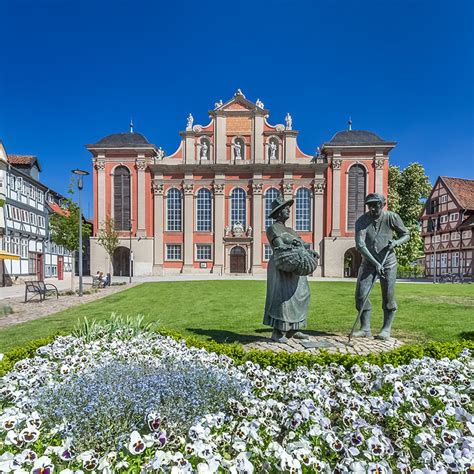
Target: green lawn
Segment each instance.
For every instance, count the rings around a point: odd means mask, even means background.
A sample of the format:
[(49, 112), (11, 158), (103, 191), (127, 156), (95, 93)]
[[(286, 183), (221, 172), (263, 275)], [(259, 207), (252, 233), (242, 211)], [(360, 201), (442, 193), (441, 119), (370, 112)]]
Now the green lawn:
[[(70, 331), (79, 319), (85, 316), (98, 320), (109, 317), (112, 312), (124, 315), (143, 315), (146, 321), (158, 322), (161, 327), (216, 340), (220, 342), (245, 342), (270, 335), (270, 329), (261, 324), (265, 299), (266, 281), (201, 281), (146, 283), (91, 303), (77, 306), (41, 319), (8, 328), (0, 332), (0, 353), (29, 340), (45, 336), (60, 330)], [(397, 286), (397, 297), (399, 308), (394, 325), (393, 335), (406, 342), (442, 341), (474, 337), (474, 285), (439, 285), (402, 283)], [(312, 298), (307, 331), (348, 333), (356, 316), (353, 298), (355, 284), (351, 282), (311, 282)], [(377, 330), (381, 326), (380, 289), (377, 284), (373, 293), (373, 329)]]

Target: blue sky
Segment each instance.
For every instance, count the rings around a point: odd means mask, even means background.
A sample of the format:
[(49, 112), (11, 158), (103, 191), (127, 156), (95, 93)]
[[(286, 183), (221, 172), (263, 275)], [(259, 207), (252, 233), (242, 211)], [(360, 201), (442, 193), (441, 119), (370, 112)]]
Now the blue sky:
[[(388, 140), (398, 141), (390, 162), (403, 167), (414, 160), (422, 163), (433, 182), (439, 174), (474, 179), (473, 4), (471, 0), (324, 0), (301, 1), (279, 0), (178, 2), (146, 1), (120, 1), (18, 0), (2, 3), (2, 58), (0, 64), (0, 135), (9, 153), (37, 154), (43, 167), (42, 181), (65, 194), (72, 167), (91, 169), (90, 155), (83, 144), (93, 143), (108, 134), (127, 130), (132, 116), (137, 130), (169, 154), (176, 150), (189, 111), (195, 116), (195, 123), (208, 123), (207, 112), (218, 99), (228, 100), (239, 87), (251, 101), (260, 98), (270, 110), (270, 123), (282, 123), (286, 112), (292, 113), (294, 129), (300, 130), (299, 143), (304, 152), (313, 153), (316, 147), (347, 126), (348, 117), (352, 116), (353, 128), (373, 131)], [(91, 180), (85, 181), (85, 212), (90, 214)]]

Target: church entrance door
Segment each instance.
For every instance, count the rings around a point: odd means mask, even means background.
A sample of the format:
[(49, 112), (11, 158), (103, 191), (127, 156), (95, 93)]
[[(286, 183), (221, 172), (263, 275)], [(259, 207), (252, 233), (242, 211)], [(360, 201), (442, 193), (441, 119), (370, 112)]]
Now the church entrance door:
[(239, 246), (231, 248), (230, 255), (230, 273), (246, 273), (246, 253), (244, 248)]
[(130, 259), (130, 252), (128, 248), (124, 247), (119, 247), (114, 251), (113, 266), (113, 276), (129, 276)]

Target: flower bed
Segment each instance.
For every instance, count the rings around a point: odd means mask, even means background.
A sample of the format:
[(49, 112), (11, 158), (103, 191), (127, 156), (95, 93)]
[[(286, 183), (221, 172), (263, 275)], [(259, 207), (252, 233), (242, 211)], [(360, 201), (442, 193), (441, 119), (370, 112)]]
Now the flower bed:
[(229, 357), (186, 346), (184, 342), (147, 332), (126, 337), (119, 329), (116, 334), (94, 340), (74, 336), (58, 337), (53, 343), (39, 348), (35, 357), (19, 361), (0, 383), (0, 472), (46, 474), (54, 472), (72, 473), (79, 470), (101, 472), (240, 472), (454, 472), (466, 472), (474, 463), (474, 422), (471, 399), (474, 375), (473, 359), (467, 349), (455, 360), (422, 358), (398, 367), (364, 364), (347, 369), (340, 365), (301, 367), (287, 373), (272, 367), (263, 368), (249, 361), (239, 367)]

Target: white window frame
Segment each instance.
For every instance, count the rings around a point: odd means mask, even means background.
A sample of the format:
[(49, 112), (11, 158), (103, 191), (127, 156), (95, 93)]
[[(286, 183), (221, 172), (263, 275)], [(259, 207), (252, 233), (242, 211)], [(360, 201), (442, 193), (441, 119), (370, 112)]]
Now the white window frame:
[(447, 268), (447, 253), (443, 253), (441, 254), (440, 263), (440, 267), (443, 268)]
[(453, 252), (451, 256), (451, 267), (454, 268), (459, 268), (459, 252)]
[[(175, 187), (172, 187), (168, 189), (166, 196), (166, 231), (173, 232), (183, 232), (183, 210), (184, 204), (183, 193), (180, 189)], [(179, 223), (178, 219), (174, 218), (170, 220), (170, 194), (172, 190), (174, 195), (176, 190), (179, 194), (180, 198)], [(178, 211), (174, 210), (172, 211), (175, 213)], [(180, 227), (178, 228), (169, 228), (171, 227)]]
[[(301, 187), (296, 190), (295, 196), (295, 230), (303, 232), (310, 232), (312, 224), (312, 200), (311, 191), (305, 187)], [(306, 194), (308, 198), (307, 200), (308, 205), (307, 209), (298, 207), (307, 201), (304, 201), (299, 202), (298, 197), (299, 192), (301, 196), (302, 193)], [(307, 217), (305, 216), (302, 217), (300, 214), (306, 214), (307, 212)]]
[(441, 240), (442, 242), (446, 242), (449, 241), (449, 234), (447, 233), (443, 233), (445, 234), (442, 234)]
[[(212, 193), (209, 189), (205, 188), (201, 188), (196, 192), (195, 205), (195, 230), (198, 232), (213, 232), (213, 200)], [(209, 209), (205, 208), (199, 209), (200, 200), (200, 196), (204, 196), (205, 195), (210, 199), (202, 202), (209, 203)], [(199, 228), (207, 223), (207, 219), (200, 219), (200, 214), (207, 216), (207, 211), (209, 216), (209, 224), (208, 228)]]
[(453, 213), (451, 213), (449, 217), (449, 221), (452, 222), (457, 222), (455, 221), (459, 220), (459, 213), (457, 212)]
[(440, 197), (440, 201), (438, 202), (442, 203), (446, 203), (448, 200), (448, 196), (449, 195), (445, 194)]
[[(166, 244), (166, 261), (181, 261), (183, 260), (182, 245), (183, 244)], [(180, 249), (180, 253), (179, 258), (170, 257), (169, 254), (170, 249), (171, 251), (171, 247), (176, 247)]]
[[(268, 262), (273, 252), (270, 244), (263, 244), (262, 254), (263, 258), (263, 262), (264, 261)], [(267, 258), (267, 250), (269, 250), (269, 254)]]
[[(208, 243), (198, 243), (196, 244), (195, 245), (195, 261), (202, 262), (208, 262), (213, 260), (213, 248), (212, 244)], [(209, 248), (209, 257), (200, 257), (199, 254), (200, 247), (204, 247)]]
[(449, 218), (449, 217), (446, 213), (445, 215), (441, 215), (440, 218), (440, 223), (443, 224), (448, 222)]

